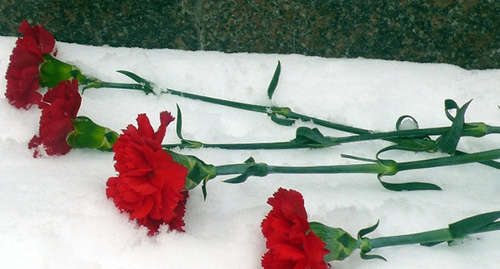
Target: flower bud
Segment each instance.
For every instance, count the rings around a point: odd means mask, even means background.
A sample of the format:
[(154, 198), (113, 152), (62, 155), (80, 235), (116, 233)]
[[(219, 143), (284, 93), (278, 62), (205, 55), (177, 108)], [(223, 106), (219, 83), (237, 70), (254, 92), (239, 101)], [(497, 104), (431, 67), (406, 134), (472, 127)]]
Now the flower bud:
[(104, 151), (111, 151), (119, 135), (111, 129), (98, 125), (88, 118), (89, 117), (79, 116), (72, 120), (72, 123), (75, 129), (67, 137), (67, 143), (73, 148), (87, 148), (98, 149)]
[(331, 252), (325, 256), (325, 262), (329, 262), (335, 260), (342, 260), (348, 257), (357, 247), (357, 240), (344, 230), (340, 228), (335, 228), (327, 226), (321, 223), (315, 222), (311, 222), (310, 225), (311, 230), (319, 237), (321, 238), (324, 243), (326, 243), (326, 248)]
[(46, 87), (53, 88), (57, 86), (61, 81), (70, 80), (74, 78), (78, 80), (79, 84), (85, 81), (85, 76), (83, 76), (78, 68), (72, 65), (63, 62), (55, 58), (49, 54), (44, 54), (43, 56), (44, 62), (40, 65), (39, 69), (40, 77), (40, 85)]

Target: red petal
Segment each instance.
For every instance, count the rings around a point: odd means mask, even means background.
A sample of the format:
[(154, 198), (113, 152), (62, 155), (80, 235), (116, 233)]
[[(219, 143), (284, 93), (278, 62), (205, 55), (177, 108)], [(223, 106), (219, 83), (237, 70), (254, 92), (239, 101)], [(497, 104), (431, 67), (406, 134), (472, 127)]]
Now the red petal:
[(146, 217), (154, 206), (154, 202), (153, 201), (150, 197), (146, 197), (143, 201), (141, 208), (133, 212), (130, 217), (132, 219), (140, 219)]

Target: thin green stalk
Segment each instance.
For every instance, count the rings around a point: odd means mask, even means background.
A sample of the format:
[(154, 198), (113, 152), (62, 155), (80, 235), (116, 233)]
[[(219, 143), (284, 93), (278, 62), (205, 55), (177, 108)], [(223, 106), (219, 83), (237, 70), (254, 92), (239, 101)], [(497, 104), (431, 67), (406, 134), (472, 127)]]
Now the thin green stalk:
[(245, 172), (249, 167), (249, 165), (245, 164), (227, 164), (229, 165), (225, 165), (215, 166), (215, 172), (216, 176), (225, 175), (232, 175), (241, 174)]
[[(183, 97), (246, 110), (263, 113), (270, 115), (278, 115), (292, 119), (298, 119), (304, 121), (311, 121), (316, 124), (324, 127), (356, 134), (358, 136), (353, 136), (341, 138), (336, 138), (335, 143), (344, 143), (371, 140), (378, 139), (382, 139), (396, 143), (400, 143), (412, 136), (442, 135), (450, 130), (450, 127), (444, 127), (420, 129), (375, 133), (373, 131), (331, 122), (293, 112), (291, 109), (284, 107), (278, 107), (254, 105), (208, 97), (194, 94), (187, 93), (170, 89), (166, 89), (161, 93), (169, 93)], [(469, 124), (465, 126), (463, 136), (473, 136), (478, 137), (493, 133), (500, 133), (500, 127), (487, 125), (483, 123), (477, 123), (478, 127), (474, 124)], [(267, 147), (271, 149), (304, 148), (289, 144), (284, 144), (287, 142), (278, 142), (282, 145), (276, 146), (262, 143), (256, 146), (250, 146), (249, 144), (235, 145), (233, 149), (264, 149)], [(479, 162), (494, 168), (500, 169), (500, 163), (489, 160), (490, 161)], [(207, 147), (215, 147), (229, 149), (233, 146), (219, 144), (207, 145), (206, 143)], [(457, 151), (458, 154), (466, 154), (468, 153)]]
[[(448, 242), (452, 241), (456, 239), (451, 232), (450, 228), (444, 228), (425, 232), (403, 235), (382, 237), (370, 239), (369, 240), (371, 248), (377, 248), (400, 245), (415, 244), (429, 244), (443, 242)], [(497, 221), (470, 233), (471, 234), (487, 232), (495, 231), (500, 229), (500, 222)]]
[[(268, 174), (327, 174), (350, 173), (363, 173), (378, 174), (382, 173), (387, 172), (387, 169), (383, 166), (377, 163), (371, 164), (364, 164), (342, 165), (320, 166), (278, 166), (266, 165)], [(234, 164), (232, 165), (228, 165), (216, 166), (216, 175), (227, 175), (242, 174), (249, 166), (245, 164)]]
[(353, 253), (354, 249), (359, 249), (361, 258), (366, 259), (379, 259), (386, 260), (383, 256), (367, 254), (375, 248), (413, 244), (419, 244), (430, 247), (445, 242), (451, 242), (457, 239), (463, 238), (472, 234), (494, 231), (500, 230), (500, 222), (496, 221), (500, 218), (500, 211), (491, 211), (466, 218), (450, 224), (445, 228), (410, 234), (392, 236), (380, 237), (372, 239), (364, 236), (372, 232), (378, 227), (379, 222), (369, 227), (360, 230), (357, 234), (357, 240), (342, 229), (328, 226), (318, 222), (310, 222), (310, 229), (326, 243), (326, 249), (330, 250), (329, 254), (325, 255), (325, 261), (343, 260)]
[(397, 171), (411, 170), (429, 168), (445, 166), (464, 164), (468, 163), (481, 162), (488, 161), (500, 158), (500, 149), (493, 149), (495, 150), (484, 151), (482, 152), (465, 154), (446, 157), (436, 158), (425, 160), (407, 162), (399, 163), (395, 166), (397, 166)]
[(285, 142), (279, 142), (257, 143), (233, 143), (229, 144), (225, 143), (218, 144), (204, 143), (197, 141), (193, 144), (188, 143), (170, 144), (164, 144), (161, 146), (165, 149), (169, 149), (178, 148), (182, 149), (187, 148), (215, 148), (233, 150), (254, 150), (261, 149), (270, 150), (289, 149), (310, 148), (314, 146), (300, 145), (291, 141)]
[[(181, 148), (198, 148), (202, 147), (207, 148), (215, 148), (235, 150), (247, 150), (264, 149), (268, 150), (281, 149), (316, 148), (328, 147), (335, 146), (339, 144), (356, 142), (383, 139), (397, 139), (403, 137), (422, 137), (434, 135), (440, 135), (449, 131), (451, 127), (438, 127), (434, 128), (417, 129), (394, 131), (388, 132), (370, 133), (359, 135), (340, 137), (325, 137), (332, 143), (300, 143), (293, 140), (284, 142), (272, 142), (250, 143), (205, 143), (198, 141), (194, 141), (184, 140), (183, 143), (175, 144), (166, 144), (162, 145), (164, 149)], [(462, 136), (473, 136), (484, 135), (484, 132), (479, 133), (475, 127), (475, 125), (469, 125), (462, 131)], [(496, 126), (492, 126), (484, 125), (488, 127), (488, 133), (496, 131), (500, 132)]]
[[(268, 114), (273, 118), (283, 117), (287, 119), (298, 119), (304, 121), (311, 121), (318, 125), (333, 129), (356, 134), (361, 136), (356, 136), (349, 139), (360, 139), (356, 141), (376, 139), (377, 135), (373, 136), (373, 131), (341, 124), (335, 123), (296, 113), (285, 107), (266, 106), (256, 105), (226, 100), (188, 93), (166, 88), (159, 93), (168, 93), (187, 98), (211, 103), (244, 110)], [(113, 83), (90, 79), (85, 82), (90, 83), (83, 89), (92, 88), (100, 88), (104, 87), (115, 88), (120, 88), (136, 90), (141, 90), (147, 93), (154, 93), (151, 83), (129, 72), (121, 71), (124, 74), (141, 83), (135, 84)], [(395, 133), (388, 132), (378, 138), (397, 143), (399, 143), (406, 139), (406, 137), (394, 137)], [(444, 127), (443, 129), (437, 128), (429, 128), (428, 131), (433, 129), (433, 134), (441, 134), (450, 128)], [(500, 127), (489, 126), (485, 130), (496, 133), (500, 133)], [(500, 164), (493, 161), (480, 162), (498, 169)], [(416, 133), (425, 134), (417, 130)], [(362, 135), (368, 135), (368, 137), (363, 137)], [(481, 136), (475, 133), (474, 136)], [(346, 143), (344, 140), (339, 143)]]
[(456, 165), (491, 160), (500, 158), (500, 149), (491, 150), (464, 155), (443, 157), (417, 161), (401, 162), (397, 162), (390, 160), (380, 160), (376, 162), (367, 164), (338, 165), (322, 166), (278, 166), (268, 165), (264, 163), (250, 163), (215, 166), (216, 175), (227, 175), (242, 174), (252, 167), (259, 166), (266, 171), (266, 175), (269, 174), (327, 174), (350, 173), (366, 173), (386, 175), (393, 175), (400, 171), (421, 169)]
[[(382, 139), (391, 140), (403, 137), (435, 135), (441, 135), (449, 131), (451, 127), (443, 127), (384, 132), (376, 133), (370, 130), (331, 122), (301, 114), (296, 113), (285, 107), (267, 106), (257, 105), (215, 98), (175, 90), (167, 88), (160, 93), (167, 93), (178, 96), (225, 106), (255, 112), (270, 114), (276, 114), (291, 119), (298, 119), (304, 121), (310, 121), (318, 125), (341, 131), (357, 134), (359, 136), (340, 138), (336, 142), (341, 143), (347, 142), (362, 141), (376, 139)], [(153, 91), (150, 85), (145, 83), (116, 83), (90, 80), (90, 83), (84, 88), (102, 88), (102, 87), (140, 90), (148, 93)], [(477, 127), (473, 124), (465, 125), (464, 131), (464, 135), (469, 135), (478, 137), (487, 134), (496, 133), (500, 133), (500, 126), (481, 126), (481, 130), (476, 130)]]
[(309, 121), (321, 126), (337, 130), (346, 132), (360, 135), (363, 134), (368, 134), (372, 133), (372, 131), (367, 129), (359, 128), (345, 125), (332, 122), (301, 114), (297, 113), (294, 112), (290, 110), (290, 112), (283, 116), (294, 119), (298, 119), (306, 122)]
[(267, 113), (272, 110), (272, 107), (266, 106), (256, 105), (245, 103), (227, 100), (209, 97), (190, 93), (184, 92), (179, 91), (167, 88), (167, 89), (161, 91), (161, 93), (167, 93), (178, 96), (190, 99), (216, 104), (234, 108), (250, 111), (262, 113)]
[(90, 78), (85, 81), (87, 85), (84, 88), (84, 90), (90, 88), (115, 88), (122, 89), (139, 90), (145, 92), (152, 92), (152, 89), (147, 86), (147, 85), (135, 83), (117, 83), (100, 81), (92, 78)]
[(418, 233), (403, 235), (382, 237), (370, 239), (369, 240), (371, 248), (378, 248), (392, 246), (400, 245), (417, 244), (426, 244), (438, 242), (443, 242), (452, 241), (455, 239), (451, 233), (449, 228), (444, 228), (435, 230)]
[[(283, 116), (287, 118), (298, 119), (305, 121), (312, 121), (319, 125), (338, 130), (358, 134), (370, 133), (369, 130), (362, 129), (341, 124), (333, 123), (299, 114), (292, 112), (290, 109), (281, 107), (256, 105), (210, 97), (175, 90), (166, 88), (159, 93), (166, 93), (190, 99), (202, 101), (225, 106), (244, 110), (268, 114), (275, 114)], [(84, 88), (101, 88), (105, 87), (110, 88), (119, 88), (126, 89), (141, 90), (147, 93), (153, 93), (152, 87), (146, 83), (141, 84), (125, 83), (115, 83), (99, 81), (93, 81)]]

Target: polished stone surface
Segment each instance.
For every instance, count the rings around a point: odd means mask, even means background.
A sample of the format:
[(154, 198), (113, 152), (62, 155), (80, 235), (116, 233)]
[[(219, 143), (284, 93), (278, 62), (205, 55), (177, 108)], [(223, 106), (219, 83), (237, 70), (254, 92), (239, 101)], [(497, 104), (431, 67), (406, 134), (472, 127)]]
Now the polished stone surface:
[(212, 1), (202, 0), (127, 0), (121, 1), (105, 0), (97, 1), (77, 0), (33, 1), (0, 0), (0, 35), (18, 35), (17, 27), (24, 17), (31, 23), (43, 23), (46, 28), (53, 33), (57, 40), (85, 44), (151, 48), (169, 48), (189, 50), (211, 50), (228, 52), (293, 53), (326, 57), (357, 57), (422, 62), (448, 63), (471, 69), (500, 68), (500, 1), (489, 0), (360, 1), (328, 0), (283, 0), (279, 1), (245, 0)]

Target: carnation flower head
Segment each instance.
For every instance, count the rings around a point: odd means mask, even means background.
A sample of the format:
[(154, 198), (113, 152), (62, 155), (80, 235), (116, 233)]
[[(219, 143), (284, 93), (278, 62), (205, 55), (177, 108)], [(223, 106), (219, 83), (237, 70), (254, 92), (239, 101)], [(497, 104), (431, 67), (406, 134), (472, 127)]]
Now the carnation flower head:
[(184, 222), (185, 206), (188, 196), (188, 192), (185, 188), (188, 169), (174, 161), (170, 155), (162, 149), (161, 144), (165, 134), (167, 125), (174, 119), (168, 111), (160, 112), (160, 125), (156, 133), (153, 129), (148, 118), (145, 114), (140, 114), (137, 118), (138, 127), (131, 125), (124, 129), (113, 147), (116, 170), (119, 176), (108, 178), (106, 194), (108, 198), (112, 198), (115, 204), (121, 211), (130, 213), (130, 219), (134, 219), (141, 225), (146, 226), (149, 230), (149, 235), (154, 235), (162, 224), (167, 224), (170, 230), (183, 231)]
[(63, 155), (69, 152), (71, 147), (66, 141), (68, 134), (74, 130), (72, 119), (76, 118), (79, 109), (81, 104), (81, 97), (78, 91), (78, 80), (62, 81), (57, 87), (50, 90), (45, 94), (39, 106), (43, 112), (40, 119), (39, 134), (34, 136), (31, 140), (28, 145), (30, 149), (35, 148), (34, 157), (38, 157), (44, 152), (49, 155)]
[(269, 251), (264, 254), (262, 261), (263, 268), (286, 268), (303, 269), (310, 268), (314, 269), (327, 268), (327, 264), (324, 260), (324, 256), (330, 252), (325, 248), (326, 244), (311, 230), (309, 225), (302, 195), (297, 191), (280, 188), (272, 197), (268, 199), (268, 204), (272, 205), (272, 209), (263, 221), (261, 225), (263, 235), (267, 238), (266, 245)]
[(24, 35), (18, 39), (10, 57), (10, 63), (6, 72), (7, 88), (5, 95), (9, 101), (9, 103), (18, 108), (28, 109), (34, 104), (38, 104), (43, 96), (37, 91), (40, 86), (40, 81), (39, 67), (44, 61), (43, 54), (56, 54), (55, 47), (55, 39), (48, 31), (44, 29), (42, 25), (36, 25), (31, 27), (27, 21), (23, 20), (18, 30)]

